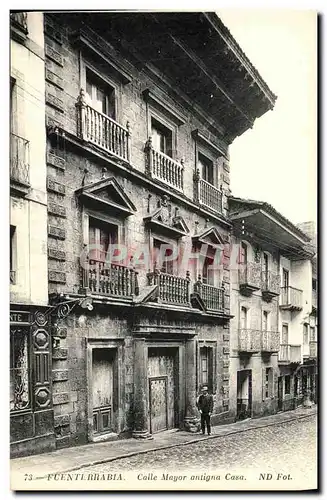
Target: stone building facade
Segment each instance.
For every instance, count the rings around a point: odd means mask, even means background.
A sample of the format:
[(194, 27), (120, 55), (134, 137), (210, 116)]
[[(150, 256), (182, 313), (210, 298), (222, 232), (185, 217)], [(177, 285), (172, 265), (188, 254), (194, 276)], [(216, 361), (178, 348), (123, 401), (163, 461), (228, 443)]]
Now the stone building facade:
[(10, 93), (10, 245), (10, 416), (11, 452), (13, 456), (40, 451), (55, 449), (55, 440), (53, 424), (51, 362), (51, 341), (48, 314), (47, 247), (47, 216), (46, 163), (45, 159), (46, 135), (44, 123), (45, 109), (44, 54), (43, 14), (30, 12), (11, 12), (10, 27), (11, 42)]
[[(229, 267), (231, 223), (228, 212), (229, 180), (230, 173), (228, 148), (232, 141), (253, 125), (254, 120), (272, 108), (276, 98), (216, 14), (190, 13), (134, 13), (88, 14), (46, 13), (44, 17), (45, 57), (45, 86), (47, 149), (48, 245), (48, 284), (51, 303), (56, 313), (52, 315), (52, 388), (54, 427), (57, 448), (124, 436), (147, 438), (158, 431), (175, 428), (197, 431), (199, 418), (195, 403), (200, 386), (206, 382), (214, 395), (213, 425), (235, 419), (230, 382), (230, 276)], [(211, 272), (212, 263), (220, 261), (217, 272)]]
[(306, 359), (307, 355), (303, 332), (307, 325), (309, 316), (312, 310), (312, 295), (311, 278), (314, 249), (307, 234), (294, 225), (267, 203), (231, 197), (229, 198), (230, 218), (233, 223), (232, 243), (238, 247), (238, 253), (234, 256), (238, 266), (233, 266), (234, 260), (231, 261), (231, 298), (230, 347), (231, 351), (230, 368), (237, 382), (230, 388), (230, 406), (237, 418), (258, 417), (295, 408), (304, 402), (309, 388), (315, 395), (314, 382), (310, 380)]

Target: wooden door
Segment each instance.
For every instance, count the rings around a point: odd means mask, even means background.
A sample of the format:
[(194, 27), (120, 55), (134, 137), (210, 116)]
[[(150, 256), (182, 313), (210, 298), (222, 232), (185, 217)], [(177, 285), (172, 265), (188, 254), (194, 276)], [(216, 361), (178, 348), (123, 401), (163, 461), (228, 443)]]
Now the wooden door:
[(154, 377), (149, 379), (150, 411), (150, 432), (154, 433), (166, 430), (168, 429), (167, 386), (167, 381), (168, 377)]
[(282, 411), (283, 407), (283, 377), (278, 377), (278, 410), (281, 411)]
[(111, 432), (113, 423), (112, 420), (113, 394), (113, 374), (114, 354), (113, 350), (109, 349), (93, 349), (92, 356), (92, 382), (93, 404), (93, 431), (97, 433)]
[(251, 418), (252, 416), (252, 370), (249, 370), (248, 373), (248, 407), (247, 414), (248, 418)]
[[(176, 357), (176, 350), (168, 348), (149, 348), (148, 355), (148, 376), (149, 380), (160, 380), (165, 379), (166, 395), (166, 401), (161, 403), (162, 407), (166, 404), (167, 410), (167, 421), (165, 427), (169, 429), (175, 428), (178, 414), (178, 403), (176, 387), (177, 374)], [(164, 393), (163, 388), (164, 384), (163, 382), (159, 382), (153, 385), (154, 391), (160, 391), (162, 398)], [(149, 400), (150, 406), (149, 410), (150, 418), (151, 420), (151, 385), (149, 381)], [(160, 404), (156, 400), (156, 407)], [(157, 415), (158, 409), (156, 409), (156, 413)], [(163, 414), (163, 409), (161, 411)]]

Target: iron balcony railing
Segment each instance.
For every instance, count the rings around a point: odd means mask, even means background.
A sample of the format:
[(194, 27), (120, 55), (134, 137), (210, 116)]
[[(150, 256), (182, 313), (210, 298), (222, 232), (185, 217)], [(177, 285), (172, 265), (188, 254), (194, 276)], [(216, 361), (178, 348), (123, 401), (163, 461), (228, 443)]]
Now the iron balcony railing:
[(289, 364), (292, 363), (301, 363), (301, 345), (280, 344), (280, 348), (279, 353), (279, 357), (278, 359), (279, 363)]
[(17, 27), (23, 32), (26, 34), (28, 33), (27, 22), (27, 12), (13, 12), (10, 15), (11, 24)]
[(253, 353), (261, 351), (261, 331), (252, 329), (240, 329), (238, 333), (238, 348), (239, 352)]
[(82, 88), (76, 105), (77, 107), (78, 134), (80, 138), (93, 144), (110, 153), (112, 153), (116, 156), (129, 162), (131, 161), (130, 144), (130, 133), (129, 122), (125, 128), (108, 116), (96, 110), (86, 103), (84, 90)]
[(265, 292), (270, 293), (274, 295), (279, 295), (280, 293), (280, 275), (271, 271), (263, 271), (262, 274), (262, 292)]
[(30, 186), (30, 163), (29, 156), (30, 152), (29, 149), (30, 145), (29, 141), (15, 134), (11, 133), (10, 154), (10, 179), (18, 183), (26, 186)]
[(199, 280), (194, 284), (194, 292), (198, 293), (200, 297), (203, 301), (207, 310), (216, 311), (224, 311), (224, 290), (221, 286), (220, 288), (207, 284), (203, 283), (201, 279), (197, 279)]
[(317, 341), (310, 341), (309, 344), (309, 357), (313, 359), (313, 358), (317, 358)]
[(200, 178), (198, 186), (199, 191), (198, 195), (198, 199), (200, 203), (222, 214), (222, 191), (217, 188), (205, 180)]
[(281, 297), (280, 306), (281, 306), (285, 308), (296, 309), (301, 309), (303, 306), (303, 291), (299, 289), (295, 288), (291, 286), (286, 286), (288, 287), (282, 287), (281, 290)]
[(262, 338), (261, 351), (264, 352), (278, 352), (280, 348), (280, 333), (277, 331), (263, 331), (262, 334)]
[(82, 279), (83, 287), (89, 289), (93, 293), (101, 295), (114, 296), (125, 298), (132, 298), (132, 296), (138, 294), (137, 272), (132, 268), (115, 264), (90, 260), (85, 264), (85, 268), (82, 269)]
[(240, 264), (239, 273), (239, 285), (243, 287), (247, 287), (255, 289), (260, 289), (261, 285), (261, 267), (259, 263), (251, 262), (245, 264)]
[(155, 271), (148, 273), (148, 285), (158, 285), (158, 298), (160, 302), (171, 304), (178, 305), (190, 306), (190, 280), (188, 271), (187, 273), (187, 277), (185, 278), (177, 276), (162, 272), (156, 269)]

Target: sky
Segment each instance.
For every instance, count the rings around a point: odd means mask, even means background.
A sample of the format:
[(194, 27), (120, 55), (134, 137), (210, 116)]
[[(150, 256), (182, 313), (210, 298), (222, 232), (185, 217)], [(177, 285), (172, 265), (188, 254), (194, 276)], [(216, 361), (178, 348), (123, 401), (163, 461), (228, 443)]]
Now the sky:
[(317, 219), (317, 172), (316, 143), (317, 139), (316, 116), (317, 57), (316, 40), (316, 12), (308, 10), (293, 10), (248, 9), (218, 9), (217, 13), (270, 88), (278, 96), (274, 109), (256, 120), (253, 127), (235, 140), (230, 148), (231, 188), (233, 195), (268, 202), (294, 223)]

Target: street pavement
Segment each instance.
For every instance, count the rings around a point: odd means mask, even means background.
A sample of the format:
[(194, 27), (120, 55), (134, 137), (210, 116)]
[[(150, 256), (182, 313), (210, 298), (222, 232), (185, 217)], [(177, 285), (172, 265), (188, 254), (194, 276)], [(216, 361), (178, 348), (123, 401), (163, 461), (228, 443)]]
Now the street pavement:
[(169, 431), (157, 434), (149, 441), (129, 439), (100, 443), (91, 443), (87, 445), (64, 449), (45, 454), (19, 458), (11, 460), (11, 478), (18, 478), (24, 481), (37, 479), (55, 473), (90, 471), (99, 472), (120, 470), (129, 471), (142, 468), (156, 467), (177, 470), (182, 468), (191, 469), (194, 465), (198, 470), (202, 468), (249, 467), (265, 467), (263, 472), (280, 469), (285, 471), (285, 464), (304, 478), (311, 477), (316, 465), (316, 435), (315, 430), (317, 406), (309, 409), (302, 408), (258, 419), (250, 419), (232, 424), (216, 426), (212, 431), (212, 436), (202, 436), (202, 434), (191, 434), (184, 431)]

